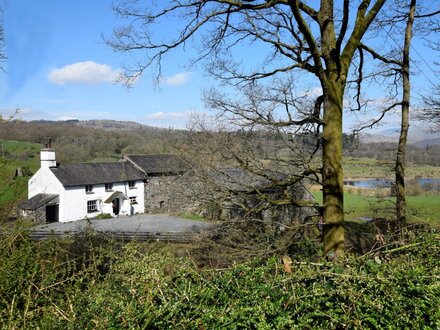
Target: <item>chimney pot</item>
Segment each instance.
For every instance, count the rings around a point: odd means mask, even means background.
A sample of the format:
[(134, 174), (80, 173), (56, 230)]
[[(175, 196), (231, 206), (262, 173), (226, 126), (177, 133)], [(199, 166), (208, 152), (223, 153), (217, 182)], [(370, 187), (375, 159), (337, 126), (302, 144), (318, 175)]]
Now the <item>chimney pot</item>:
[(45, 148), (50, 149), (52, 148), (52, 139), (51, 137), (47, 137), (46, 143), (45, 144)]

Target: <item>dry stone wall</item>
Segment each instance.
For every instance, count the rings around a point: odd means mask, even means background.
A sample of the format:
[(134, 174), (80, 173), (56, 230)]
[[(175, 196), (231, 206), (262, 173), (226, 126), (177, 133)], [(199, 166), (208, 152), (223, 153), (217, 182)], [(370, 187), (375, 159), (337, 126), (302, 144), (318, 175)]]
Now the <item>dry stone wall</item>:
[[(284, 205), (274, 205), (269, 202), (263, 202), (255, 195), (243, 193), (232, 196), (220, 191), (218, 186), (212, 187), (189, 172), (181, 175), (173, 175), (149, 177), (145, 185), (145, 213), (196, 214), (214, 220), (242, 218), (248, 216), (261, 219), (265, 221), (275, 221), (281, 224), (288, 224), (294, 222), (304, 222), (315, 213), (314, 207), (298, 207), (292, 204)], [(289, 189), (293, 201), (313, 201), (313, 198), (305, 187), (301, 184), (297, 184)], [(283, 190), (276, 190), (265, 192), (270, 200), (282, 199), (285, 193)], [(255, 209), (257, 205), (260, 211), (252, 213), (248, 209)]]

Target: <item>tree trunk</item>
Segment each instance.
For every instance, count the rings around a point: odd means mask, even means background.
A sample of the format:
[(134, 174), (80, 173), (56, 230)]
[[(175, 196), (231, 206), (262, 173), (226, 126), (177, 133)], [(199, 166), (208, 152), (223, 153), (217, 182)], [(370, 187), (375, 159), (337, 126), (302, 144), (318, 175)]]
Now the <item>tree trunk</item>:
[(403, 89), (401, 113), (401, 127), (396, 159), (395, 169), (396, 189), (396, 217), (398, 222), (402, 223), (406, 222), (406, 210), (407, 204), (406, 204), (405, 181), (405, 159), (407, 139), (409, 127), (410, 88), (410, 59), (409, 54), (412, 35), (412, 30), (416, 4), (416, 0), (411, 0), (408, 19), (405, 34), (405, 40), (404, 45), (402, 67), (403, 85)]
[(343, 99), (343, 87), (341, 83), (335, 83), (329, 83), (325, 94), (324, 105), (323, 147), (323, 201), (324, 211), (323, 254), (333, 253), (335, 258), (344, 252), (344, 219), (343, 196), (343, 179), (342, 156), (342, 121)]

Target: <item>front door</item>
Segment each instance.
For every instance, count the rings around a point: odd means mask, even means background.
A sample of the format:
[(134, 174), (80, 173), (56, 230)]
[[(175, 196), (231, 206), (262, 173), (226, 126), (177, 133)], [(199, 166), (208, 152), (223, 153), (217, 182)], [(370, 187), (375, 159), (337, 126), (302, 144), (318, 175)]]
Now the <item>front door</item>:
[(59, 205), (47, 205), (46, 208), (46, 222), (50, 223), (53, 222), (58, 222), (59, 220)]
[(113, 214), (118, 215), (119, 213), (120, 208), (119, 203), (119, 198), (117, 198), (112, 201)]

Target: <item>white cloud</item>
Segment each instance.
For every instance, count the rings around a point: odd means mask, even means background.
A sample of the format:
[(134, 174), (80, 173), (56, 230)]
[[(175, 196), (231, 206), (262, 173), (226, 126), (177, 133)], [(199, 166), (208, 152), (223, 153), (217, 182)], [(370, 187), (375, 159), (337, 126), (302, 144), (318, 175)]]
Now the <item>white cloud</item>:
[(48, 77), (51, 82), (62, 85), (66, 83), (82, 83), (89, 84), (108, 83), (115, 82), (120, 74), (119, 70), (113, 70), (109, 65), (97, 63), (92, 61), (86, 61), (84, 62), (79, 62), (68, 65), (61, 68), (52, 70)]
[(70, 116), (62, 116), (55, 118), (55, 120), (60, 121), (74, 120), (78, 120), (78, 117)]
[(155, 112), (157, 113), (150, 114), (144, 117), (147, 120), (175, 120), (186, 119), (188, 116), (188, 114), (186, 113), (172, 112)]
[(105, 111), (94, 111), (72, 110), (63, 110), (60, 114), (60, 111), (53, 111), (43, 110), (28, 108), (19, 108), (18, 111), (13, 109), (0, 109), (0, 115), (5, 119), (10, 119), (30, 121), (33, 120), (58, 120), (62, 121), (76, 119), (82, 120), (97, 119), (106, 119), (111, 118), (117, 120), (131, 120), (131, 118), (115, 118), (115, 114)]
[(30, 120), (49, 119), (51, 118), (49, 114), (46, 112), (29, 108), (20, 108), (16, 109), (0, 109), (0, 115), (4, 118), (2, 119), (19, 120)]
[(188, 72), (181, 72), (169, 77), (165, 77), (161, 78), (161, 81), (165, 84), (171, 86), (179, 86), (185, 84), (188, 80), (190, 76), (190, 73)]
[(148, 125), (159, 127), (164, 127), (169, 128), (167, 127), (180, 128), (186, 128), (190, 118), (192, 112), (186, 111), (181, 112), (158, 112), (149, 114), (143, 117), (140, 121)]

